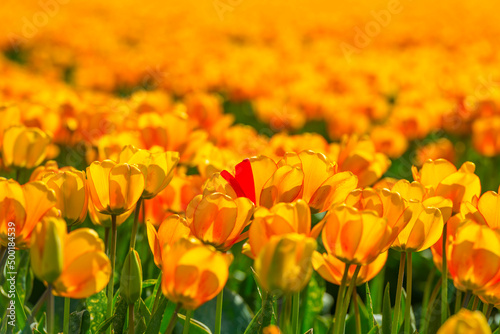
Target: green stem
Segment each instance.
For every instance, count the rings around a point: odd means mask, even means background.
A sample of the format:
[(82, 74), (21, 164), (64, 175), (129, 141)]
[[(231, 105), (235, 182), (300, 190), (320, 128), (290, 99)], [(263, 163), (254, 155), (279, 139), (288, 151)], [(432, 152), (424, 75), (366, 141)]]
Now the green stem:
[(412, 286), (412, 252), (407, 252), (407, 282), (406, 289), (407, 295), (406, 299), (404, 329), (405, 327), (405, 333), (411, 333), (411, 308)]
[(462, 295), (462, 291), (457, 289), (456, 293), (455, 308), (454, 314), (456, 314), (460, 311), (461, 305)]
[[(108, 289), (107, 312), (107, 316), (108, 320), (112, 315), (113, 313), (114, 283), (114, 276), (115, 266), (116, 250), (117, 228), (116, 219), (116, 215), (112, 215), (111, 239), (110, 251), (111, 271), (110, 279), (108, 285)], [(111, 334), (111, 325), (106, 332), (109, 334)]]
[(55, 334), (54, 321), (54, 297), (52, 291), (52, 285), (48, 285), (48, 297), (46, 309), (47, 319), (47, 333), (50, 334)]
[(347, 282), (348, 275), (350, 264), (346, 263), (344, 269), (343, 278), (342, 276), (341, 284), (339, 288), (336, 304), (334, 319), (334, 333), (338, 333), (339, 330), (340, 314), (342, 312), (344, 296), (345, 289)]
[(187, 334), (189, 333), (189, 329), (192, 315), (193, 311), (192, 310), (188, 310), (186, 314), (186, 316), (183, 330), (183, 334)]
[(216, 309), (215, 328), (215, 334), (220, 334), (221, 332), (222, 316), (223, 296), (223, 288), (217, 297)]
[(4, 282), (4, 268), (7, 261), (8, 254), (7, 249), (8, 251), (7, 247), (3, 246), (0, 246), (0, 284), (3, 284)]
[[(426, 310), (429, 303), (429, 300), (431, 292), (432, 284), (434, 280), (436, 272), (436, 267), (433, 266), (429, 275), (426, 281), (425, 287), (424, 290), (424, 294), (422, 304), (422, 310)], [(420, 327), (422, 328), (424, 324), (425, 318), (426, 317), (422, 316), (420, 322)]]
[(171, 334), (174, 328), (177, 321), (177, 315), (181, 307), (181, 306), (180, 302), (176, 307), (169, 321), (168, 327), (167, 328), (165, 332), (165, 334)]
[(105, 252), (108, 257), (109, 257), (109, 239), (110, 229), (109, 227), (105, 227), (104, 244), (105, 242)]
[(445, 322), (448, 317), (448, 280), (447, 257), (446, 253), (447, 245), (447, 228), (448, 224), (445, 224), (443, 228), (442, 241), (442, 266), (441, 270), (442, 274), (441, 300), (441, 326)]
[(429, 299), (429, 304), (428, 302), (427, 308), (425, 312), (426, 315), (424, 319), (422, 328), (420, 332), (422, 333), (426, 333), (427, 332), (427, 328), (429, 324), (429, 321), (431, 317), (431, 311), (435, 302), (440, 289), (442, 277), (440, 277), (433, 290)]
[(63, 330), (64, 334), (69, 334), (69, 323), (70, 307), (70, 303), (71, 299), (68, 297), (67, 296), (64, 300), (64, 325)]
[(28, 316), (27, 324), (31, 324), (33, 323), (38, 312), (43, 304), (44, 303), (48, 300), (49, 294), (49, 290), (48, 287), (36, 303), (33, 308), (29, 317)]
[(131, 235), (130, 244), (130, 248), (134, 249), (135, 247), (136, 236), (138, 227), (139, 217), (141, 206), (142, 198), (138, 198), (140, 199), (137, 201), (135, 210), (134, 219)]
[(358, 300), (358, 295), (356, 289), (355, 289), (353, 293), (353, 303), (355, 319), (356, 334), (361, 334), (361, 322), (359, 309)]
[(471, 311), (475, 311), (476, 310), (479, 303), (479, 297), (476, 295), (474, 298), (472, 306)]
[(128, 331), (129, 334), (134, 334), (134, 304), (129, 304), (128, 310), (129, 312)]
[(341, 310), (341, 312), (338, 332), (339, 334), (343, 334), (345, 329), (345, 321), (351, 298), (352, 295), (354, 290), (356, 289), (356, 285), (357, 277), (361, 268), (361, 265), (357, 265), (353, 275), (350, 282), (347, 293), (343, 301), (343, 307)]
[(401, 254), (400, 261), (397, 287), (395, 304), (394, 309), (394, 313), (391, 333), (393, 334), (397, 334), (398, 332), (399, 318), (401, 298), (403, 281), (404, 274), (405, 260), (406, 255), (403, 251)]
[(467, 308), (469, 303), (469, 300), (471, 296), (472, 292), (469, 290), (467, 290), (463, 301), (462, 308)]
[(156, 309), (160, 299), (160, 297), (162, 293), (161, 284), (162, 276), (162, 272), (160, 272), (160, 273), (157, 280), (160, 281), (160, 285), (156, 293), (156, 294), (153, 306), (151, 313), (151, 315), (153, 315)]
[(485, 315), (487, 319), (489, 319), (491, 315), (492, 311), (494, 307), (494, 305), (493, 304), (489, 304), (488, 307), (487, 311)]
[(21, 168), (16, 168), (16, 180), (18, 183), (22, 183), (20, 181), (21, 172)]
[(295, 293), (292, 296), (292, 332), (295, 334), (300, 334), (299, 327), (299, 313), (300, 295), (300, 291)]

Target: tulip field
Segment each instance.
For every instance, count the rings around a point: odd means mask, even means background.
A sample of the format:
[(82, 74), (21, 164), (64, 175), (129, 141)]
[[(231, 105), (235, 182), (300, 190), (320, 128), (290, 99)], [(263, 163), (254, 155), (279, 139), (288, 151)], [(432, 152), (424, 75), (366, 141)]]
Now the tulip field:
[(235, 0), (181, 1), (95, 0), (0, 0), (0, 28), (0, 333), (129, 334), (500, 334), (500, 142), (500, 4), (496, 1), (451, 0), (292, 1)]

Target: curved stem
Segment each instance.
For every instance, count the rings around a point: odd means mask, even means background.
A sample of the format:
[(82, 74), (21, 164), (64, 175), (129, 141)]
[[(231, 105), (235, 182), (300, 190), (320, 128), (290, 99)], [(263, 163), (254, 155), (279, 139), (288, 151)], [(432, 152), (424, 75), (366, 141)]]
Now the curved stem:
[(295, 293), (294, 293), (292, 297), (292, 333), (296, 334), (300, 334), (299, 325), (299, 313), (300, 295), (300, 291)]
[(339, 289), (336, 304), (334, 319), (334, 333), (338, 333), (339, 329), (340, 315), (343, 305), (344, 295), (345, 289), (347, 282), (348, 275), (350, 264), (345, 263), (345, 266), (343, 275)]
[(64, 302), (64, 320), (63, 333), (65, 334), (69, 334), (69, 325), (70, 307), (70, 303), (71, 299), (69, 297), (65, 297)]
[(130, 244), (130, 248), (134, 249), (135, 247), (136, 236), (138, 227), (139, 217), (140, 212), (141, 208), (142, 198), (139, 198), (138, 202), (137, 200), (134, 216), (134, 220), (131, 235)]
[(129, 312), (128, 331), (129, 334), (134, 334), (134, 304), (129, 304), (128, 310)]
[(442, 241), (442, 266), (441, 271), (442, 275), (441, 300), (441, 326), (445, 322), (448, 317), (448, 276), (446, 248), (447, 248), (447, 228), (448, 224), (445, 223), (443, 228)]
[(55, 334), (54, 321), (54, 297), (52, 291), (52, 285), (49, 285), (48, 288), (49, 293), (47, 303), (46, 309), (47, 319), (47, 330), (48, 334)]
[(189, 329), (192, 315), (193, 311), (192, 310), (188, 310), (186, 314), (186, 316), (183, 330), (183, 334), (187, 334), (189, 333)]
[(165, 332), (165, 334), (171, 334), (175, 326), (177, 319), (177, 315), (181, 307), (181, 306), (180, 302), (176, 307), (169, 321), (168, 327), (167, 328)]
[(399, 319), (400, 307), (403, 279), (404, 275), (405, 259), (406, 254), (402, 251), (400, 259), (400, 264), (399, 268), (397, 288), (396, 295), (396, 299), (394, 309), (394, 313), (391, 333), (393, 334), (397, 334), (398, 332)]
[(223, 297), (223, 288), (217, 297), (216, 311), (215, 326), (215, 334), (220, 334), (221, 332), (222, 315)]
[(355, 290), (356, 286), (357, 277), (361, 268), (361, 265), (357, 265), (350, 282), (349, 287), (343, 302), (343, 307), (341, 310), (340, 320), (339, 325), (340, 325), (338, 330), (340, 334), (344, 333), (345, 328), (345, 321), (351, 298), (352, 295), (354, 290)]
[(405, 333), (411, 333), (411, 308), (412, 286), (412, 254), (411, 252), (407, 252), (407, 281), (406, 290), (407, 294), (406, 299), (404, 327), (405, 329)]
[[(116, 250), (117, 228), (116, 219), (116, 215), (112, 215), (111, 239), (110, 251), (111, 271), (110, 279), (108, 285), (108, 289), (107, 312), (107, 318), (109, 319), (112, 315), (113, 311), (114, 285), (114, 276), (115, 266)], [(109, 334), (111, 334), (111, 325), (106, 332)]]

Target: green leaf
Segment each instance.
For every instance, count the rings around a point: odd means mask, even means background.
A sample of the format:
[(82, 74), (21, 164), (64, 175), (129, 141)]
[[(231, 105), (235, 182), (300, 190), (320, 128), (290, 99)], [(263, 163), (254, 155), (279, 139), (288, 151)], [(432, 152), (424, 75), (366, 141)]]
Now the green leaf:
[(105, 289), (86, 299), (87, 310), (88, 310), (90, 317), (90, 329), (92, 333), (97, 333), (99, 327), (105, 319), (107, 310), (107, 297)]
[(162, 274), (160, 271), (160, 274), (157, 280), (156, 281), (153, 292), (148, 301), (146, 304), (149, 310), (152, 312), (152, 307), (153, 309), (154, 302), (156, 295), (161, 288), (161, 280)]
[(143, 333), (146, 331), (147, 323), (150, 321), (151, 315), (146, 305), (142, 299), (140, 299), (135, 303), (134, 308), (134, 318), (135, 322), (134, 327), (134, 333)]
[[(174, 315), (175, 309), (177, 308), (177, 304), (174, 303), (169, 301), (166, 306), (166, 308), (163, 314), (163, 318), (161, 322), (160, 331), (161, 333), (165, 332), (173, 315)], [(177, 317), (173, 318), (176, 319), (173, 321), (177, 321)]]
[(259, 310), (255, 315), (246, 329), (244, 333), (245, 334), (247, 334), (258, 333), (261, 327), (262, 315), (262, 309), (259, 309)]
[(373, 309), (373, 304), (371, 296), (370, 288), (368, 283), (365, 284), (366, 288), (366, 305), (368, 312), (368, 322), (370, 330), (375, 326), (375, 322), (373, 314), (374, 314)]
[(380, 327), (377, 325), (376, 325), (367, 333), (370, 334), (378, 334), (379, 332)]
[(116, 316), (117, 315), (113, 315), (113, 316), (107, 319), (102, 323), (101, 324), (97, 329), (97, 333), (102, 334), (106, 332), (106, 331), (113, 322)]
[(387, 283), (384, 294), (383, 304), (382, 321), (382, 334), (391, 334), (392, 314), (391, 310), (390, 291), (390, 285), (391, 284)]
[(27, 317), (25, 311), (22, 300), (19, 295), (18, 289), (16, 289), (15, 294), (15, 299), (14, 297), (15, 303), (16, 321), (16, 325), (21, 329), (25, 327)]
[(86, 334), (90, 327), (90, 315), (88, 311), (87, 310), (83, 310), (79, 312), (74, 312), (70, 314), (69, 321), (69, 333), (76, 334)]
[(314, 334), (327, 334), (330, 326), (332, 322), (332, 319), (327, 318), (324, 316), (317, 316), (314, 322)]
[(373, 306), (374, 313), (379, 314), (383, 313), (382, 312), (384, 282), (385, 278), (385, 266), (378, 275), (373, 279), (369, 282), (371, 295), (372, 296)]
[[(206, 325), (199, 321), (194, 319), (195, 318), (191, 318), (190, 321), (189, 333), (194, 334), (213, 334), (210, 330)], [(177, 315), (179, 319), (180, 319), (183, 326), (185, 325), (185, 315), (178, 313)]]
[(302, 334), (313, 327), (315, 318), (319, 315), (322, 310), (323, 306), (323, 296), (326, 290), (326, 285), (324, 280), (315, 271), (307, 287), (302, 294), (302, 303), (300, 313), (302, 316)]
[(168, 301), (162, 294), (156, 310), (154, 314), (152, 315), (150, 320), (147, 324), (146, 330), (145, 334), (158, 334), (159, 331), (160, 333), (160, 329)]
[(120, 297), (122, 296), (118, 296), (116, 304), (114, 310), (114, 315), (116, 316), (113, 321), (113, 329), (115, 334), (122, 334), (126, 319), (127, 319), (128, 306), (125, 300)]

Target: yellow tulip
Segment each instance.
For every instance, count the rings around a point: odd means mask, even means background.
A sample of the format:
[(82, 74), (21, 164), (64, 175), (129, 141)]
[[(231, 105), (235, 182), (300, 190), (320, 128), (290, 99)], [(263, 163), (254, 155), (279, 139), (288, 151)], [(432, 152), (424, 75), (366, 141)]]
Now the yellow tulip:
[(143, 193), (144, 187), (144, 177), (138, 167), (124, 163), (117, 164), (109, 159), (102, 162), (93, 162), (87, 169), (88, 186), (92, 200), (98, 212), (111, 215), (120, 215), (132, 209)]
[(61, 168), (60, 169), (57, 162), (53, 160), (49, 160), (43, 165), (39, 166), (35, 168), (30, 177), (30, 181), (40, 181), (44, 178), (46, 174), (63, 172), (66, 171), (76, 171), (78, 170), (70, 166), (66, 166)]
[(279, 295), (297, 292), (301, 291), (308, 283), (312, 274), (312, 264), (311, 259), (317, 245), (315, 240), (300, 234), (293, 233), (289, 234), (272, 236), (267, 244), (262, 248), (255, 261), (254, 265), (256, 274), (261, 285), (265, 290), (273, 295)]
[(15, 223), (15, 240), (16, 248), (23, 249), (29, 247), (29, 241), (32, 231), (36, 225), (56, 204), (56, 199), (54, 191), (50, 189), (43, 183), (39, 181), (30, 182), (22, 186), (14, 180), (8, 180), (4, 178), (0, 178), (0, 244), (6, 247), (9, 241), (8, 237), (9, 233), (9, 223)]
[(120, 157), (120, 162), (125, 162), (132, 165), (136, 165), (141, 171), (144, 176), (145, 181), (145, 185), (142, 198), (146, 199), (150, 199), (154, 197), (168, 185), (174, 176), (174, 171), (179, 161), (179, 152), (153, 152), (146, 150), (136, 149), (133, 147), (125, 147)]
[[(111, 272), (111, 264), (104, 252), (104, 244), (95, 231), (87, 228), (78, 229), (68, 234), (65, 221), (59, 218), (49, 218), (42, 221), (33, 231), (31, 254), (32, 264), (35, 275), (47, 284), (53, 284), (53, 293), (58, 296), (79, 299), (88, 297), (102, 290), (108, 283)], [(50, 263), (52, 259), (55, 263)]]
[(491, 330), (485, 317), (481, 312), (477, 311), (470, 311), (466, 309), (461, 309), (458, 313), (450, 317), (440, 328), (437, 333), (438, 334), (460, 333), (461, 334), (492, 334)]
[(162, 255), (162, 290), (165, 296), (170, 300), (181, 305), (185, 309), (192, 310), (196, 309), (204, 303), (212, 299), (220, 293), (227, 281), (229, 273), (228, 268), (232, 260), (232, 255), (220, 253), (210, 246), (205, 245), (193, 238), (181, 238), (171, 245), (164, 248)]
[(37, 166), (45, 159), (47, 148), (52, 139), (44, 132), (37, 128), (30, 128), (22, 126), (13, 126), (4, 131), (2, 151), (3, 162), (6, 167), (23, 168), (29, 169)]
[(343, 204), (330, 210), (324, 218), (324, 226), (322, 234), (323, 243), (328, 253), (349, 264), (364, 265), (368, 264), (376, 259), (379, 254), (387, 250), (392, 242), (392, 230), (387, 222), (387, 218), (379, 217), (376, 212), (369, 210), (361, 211)]
[(64, 171), (66, 172), (52, 173), (48, 173), (43, 177), (42, 182), (46, 183), (49, 188), (55, 191), (57, 202), (55, 207), (61, 211), (61, 217), (65, 219), (66, 223), (70, 226), (76, 225), (82, 223), (86, 218), (88, 206), (88, 197), (85, 174), (80, 171)]
[(192, 235), (204, 242), (213, 246), (220, 250), (225, 251), (229, 250), (234, 244), (246, 238), (246, 234), (243, 234), (243, 230), (249, 223), (253, 212), (254, 206), (250, 200), (244, 197), (234, 199), (221, 193), (213, 193), (206, 196), (199, 195), (194, 198), (188, 206), (186, 214), (191, 230)]
[(162, 251), (167, 245), (170, 246), (181, 238), (190, 236), (190, 230), (189, 225), (186, 219), (178, 215), (170, 215), (160, 225), (160, 226), (157, 232), (155, 228), (150, 222), (146, 221), (148, 241), (150, 248), (154, 256), (154, 262), (161, 270), (162, 262)]

